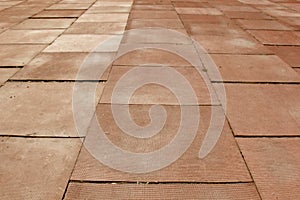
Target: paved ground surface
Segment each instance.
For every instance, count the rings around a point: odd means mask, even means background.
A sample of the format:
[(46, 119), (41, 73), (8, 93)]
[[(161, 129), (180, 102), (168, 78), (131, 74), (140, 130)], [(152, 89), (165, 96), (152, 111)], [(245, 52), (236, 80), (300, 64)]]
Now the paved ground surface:
[[(0, 170), (0, 199), (190, 199), (300, 199), (300, 26), (300, 2), (295, 0), (112, 0), (0, 0)], [(98, 64), (105, 60), (109, 61), (119, 52), (121, 47), (132, 44), (139, 46), (166, 44), (170, 47), (183, 51), (192, 44), (183, 37), (170, 37), (170, 33), (152, 34), (143, 31), (124, 34), (124, 30), (157, 27), (175, 30), (195, 40), (209, 53), (223, 77), (216, 77), (202, 59), (201, 70), (209, 75), (209, 81), (216, 89), (224, 84), (226, 91), (226, 102), (222, 105), (210, 95), (202, 78), (188, 61), (173, 53), (162, 50), (141, 48), (130, 52), (113, 62), (99, 78), (80, 77), (80, 86), (87, 87), (94, 82), (99, 83), (96, 93), (96, 116), (106, 135), (115, 145), (129, 152), (142, 153), (155, 151), (170, 143), (180, 125), (180, 108), (186, 106), (198, 107), (201, 112), (200, 125), (193, 143), (181, 157), (169, 166), (153, 172), (139, 174), (123, 172), (104, 165), (91, 155), (82, 143), (85, 138), (85, 133), (79, 138), (73, 117), (72, 96), (77, 73), (86, 56), (100, 43), (114, 35), (114, 40), (98, 48), (93, 55)], [(153, 84), (149, 84), (136, 91), (131, 99), (130, 112), (133, 119), (139, 126), (146, 126), (150, 121), (148, 113), (151, 104), (164, 104), (168, 118), (159, 135), (146, 139), (140, 139), (124, 134), (115, 121), (110, 107), (113, 88), (118, 80), (133, 67), (150, 63), (161, 63), (177, 70), (191, 83), (199, 103), (195, 105), (182, 105), (167, 88)], [(198, 153), (210, 120), (212, 107), (223, 111), (226, 103), (226, 119), (218, 143), (206, 158), (200, 160)], [(147, 73), (140, 73), (135, 79), (143, 79)], [(109, 157), (115, 156), (102, 149), (103, 154)], [(148, 69), (158, 70), (157, 66), (147, 66)], [(122, 96), (117, 96), (117, 102), (122, 103)], [(82, 119), (88, 120), (83, 109)], [(129, 167), (139, 163), (130, 162)], [(173, 79), (167, 75), (166, 80)]]

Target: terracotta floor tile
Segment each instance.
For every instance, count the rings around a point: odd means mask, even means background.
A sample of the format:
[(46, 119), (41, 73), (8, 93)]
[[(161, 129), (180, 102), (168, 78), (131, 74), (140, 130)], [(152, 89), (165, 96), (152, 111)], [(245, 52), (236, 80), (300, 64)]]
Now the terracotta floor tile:
[[(219, 140), (213, 151), (204, 159), (199, 159), (198, 155), (202, 140), (207, 129), (210, 118), (210, 113), (211, 107), (199, 107), (201, 114), (201, 121), (198, 133), (192, 144), (182, 156), (172, 164), (167, 167), (154, 172), (137, 174), (131, 173), (126, 173), (112, 169), (102, 164), (97, 160), (84, 148), (81, 152), (71, 179), (76, 180), (109, 181), (117, 181), (174, 182), (211, 182), (252, 181), (233, 137), (227, 124), (225, 124), (223, 131)], [(106, 134), (113, 143), (117, 145), (122, 145), (119, 148), (131, 149), (135, 152), (148, 152), (149, 150), (156, 149), (169, 143), (176, 133), (179, 125), (178, 122), (180, 119), (180, 107), (174, 106), (164, 106), (167, 113), (173, 113), (168, 116), (163, 129), (156, 135), (148, 139), (138, 139), (134, 137), (129, 138), (128, 134), (124, 134), (115, 124), (115, 121), (112, 119), (111, 108), (109, 104), (99, 104), (97, 110), (97, 117), (100, 124), (105, 130)], [(150, 121), (148, 114), (149, 105), (131, 105), (130, 112), (137, 124), (144, 125)], [(87, 135), (87, 142), (93, 133), (92, 132)], [(136, 144), (146, 144), (145, 147), (141, 145)], [(131, 163), (134, 165), (137, 163)]]
[(108, 67), (105, 73), (100, 77), (96, 79), (90, 74), (85, 74), (85, 78), (76, 76), (80, 67), (84, 62), (88, 55), (87, 53), (41, 53), (27, 65), (19, 71), (16, 75), (11, 78), (14, 80), (77, 80), (81, 79), (86, 80), (107, 80), (110, 71), (110, 67), (102, 65), (101, 62), (106, 63), (113, 59), (113, 54), (109, 53), (94, 53), (94, 58), (99, 61), (94, 65), (89, 65), (90, 69), (90, 73), (94, 73), (100, 67)]
[(300, 17), (300, 13), (299, 12), (288, 9), (284, 9), (280, 8), (282, 9), (268, 9), (264, 11), (266, 13), (272, 16), (277, 17)]
[(242, 27), (246, 29), (253, 30), (257, 29), (258, 30), (292, 30), (292, 28), (282, 24), (277, 21), (273, 20), (245, 20), (239, 19), (241, 20), (237, 20), (239, 24), (241, 24)]
[(286, 23), (290, 25), (291, 26), (293, 26), (295, 30), (300, 30), (300, 17), (283, 17), (279, 19)]
[(217, 9), (213, 8), (191, 8), (175, 7), (176, 11), (180, 14), (192, 14), (209, 15), (223, 15), (223, 13)]
[(43, 45), (0, 45), (0, 66), (23, 66), (26, 64), (40, 52), (46, 47)]
[(171, 29), (173, 28), (180, 29), (184, 28), (183, 25), (179, 19), (162, 19), (158, 20), (154, 19), (133, 19), (135, 20), (131, 20), (128, 22), (127, 29), (145, 28), (154, 27), (167, 28)]
[(132, 7), (132, 10), (174, 10), (174, 7), (171, 5), (146, 5), (148, 4), (142, 5), (138, 5), (134, 4)]
[(94, 200), (101, 198), (110, 199), (118, 199), (122, 198), (131, 199), (172, 199), (176, 200), (185, 199), (196, 199), (203, 200), (208, 199), (215, 200), (226, 197), (229, 199), (244, 200), (244, 199), (253, 200), (260, 199), (258, 194), (255, 188), (254, 184), (249, 183), (243, 184), (139, 184), (141, 185), (133, 184), (96, 184), (88, 183), (84, 184), (78, 183), (70, 183), (66, 195), (66, 200), (76, 199), (81, 200), (88, 198)]
[(251, 34), (258, 40), (264, 44), (275, 45), (300, 45), (300, 37), (290, 31), (273, 31), (255, 30), (249, 30), (248, 32)]
[(222, 24), (226, 24), (230, 22), (230, 20), (224, 16), (218, 15), (208, 15), (190, 14), (181, 14), (183, 15), (179, 15), (181, 19), (184, 23), (191, 23), (189, 22), (199, 23)]
[(0, 34), (0, 44), (49, 44), (57, 38), (63, 31), (64, 30), (8, 30)]
[(211, 79), (215, 81), (248, 82), (300, 82), (300, 76), (294, 72), (292, 68), (275, 55), (228, 55), (214, 54), (210, 56), (216, 64), (222, 76), (222, 80), (221, 80), (210, 73), (210, 70), (208, 70), (208, 75), (209, 73)]
[(122, 36), (104, 35), (90, 35), (86, 34), (82, 35), (78, 34), (65, 34), (61, 36), (57, 39), (57, 40), (45, 49), (44, 52), (92, 52), (90, 51), (99, 52), (116, 52), (118, 49), (120, 43), (121, 37)]
[(66, 10), (84, 10), (89, 8), (91, 4), (85, 3), (81, 3), (71, 4), (57, 3), (59, 4), (54, 4), (46, 9), (47, 10), (61, 10), (59, 9)]
[(257, 138), (253, 139), (239, 138), (238, 142), (241, 148), (243, 154), (251, 172), (262, 199), (300, 199), (299, 189), (300, 185), (300, 160), (299, 156), (300, 138)]
[(300, 117), (299, 113), (300, 105), (299, 101), (300, 89), (299, 85), (264, 85), (242, 84), (226, 84), (227, 108), (227, 116), (235, 134), (236, 135), (242, 135), (265, 136), (272, 135), (276, 136), (287, 135), (299, 135), (300, 131)]
[[(72, 96), (74, 83), (40, 82), (9, 82), (0, 88), (0, 107), (1, 111), (0, 116), (0, 135), (14, 135), (47, 136), (78, 136), (74, 123), (72, 108)], [(102, 85), (99, 83), (99, 92), (96, 94), (98, 99), (102, 91)], [(89, 83), (82, 83), (88, 85)]]
[(133, 1), (129, 0), (131, 1), (125, 0), (122, 0), (118, 1), (97, 1), (92, 5), (95, 7), (111, 6), (121, 6), (130, 7), (132, 5)]
[(134, 3), (134, 4), (139, 5), (146, 5), (144, 4), (149, 5), (170, 5), (172, 4), (170, 0), (136, 0)]
[(292, 46), (269, 46), (271, 47), (267, 47), (283, 60), (287, 63), (293, 67), (300, 67), (300, 57), (299, 59), (300, 51), (300, 47)]
[(249, 12), (233, 11), (224, 11), (224, 14), (228, 17), (232, 19), (272, 19), (272, 17), (268, 15), (261, 12)]
[(125, 31), (126, 23), (119, 23), (99, 22), (75, 22), (72, 26), (65, 31), (65, 33), (72, 34), (121, 34)]
[[(130, 100), (130, 104), (159, 104), (176, 105), (181, 104), (192, 105), (188, 102), (179, 102), (174, 94), (170, 90), (165, 87), (155, 84), (148, 84), (136, 90)], [(203, 79), (199, 74), (197, 70), (192, 67), (174, 67), (174, 69), (184, 76), (186, 80), (190, 83), (198, 99), (198, 104), (203, 105), (218, 105), (219, 103), (214, 93), (210, 96), (208, 88)], [(122, 77), (125, 73), (134, 68), (133, 66), (113, 66), (107, 83), (100, 101), (102, 103), (111, 103), (112, 93), (118, 80)], [(152, 67), (140, 67), (144, 70), (148, 70), (147, 74), (154, 73), (158, 73), (155, 71), (159, 71), (159, 67)], [(124, 94), (120, 94), (117, 98), (115, 103), (122, 104), (127, 103)], [(127, 86), (123, 86), (124, 88), (124, 92), (128, 90)], [(138, 76), (135, 80), (139, 80)]]
[[(140, 49), (132, 51), (120, 57), (116, 60), (114, 61), (114, 65), (126, 65), (124, 66), (133, 65), (146, 65), (150, 63), (158, 63), (165, 66), (191, 66), (192, 64), (190, 63), (180, 56), (179, 56), (174, 53), (158, 49), (152, 49), (142, 48), (144, 49)], [(186, 45), (188, 47), (185, 47), (185, 45), (181, 45), (182, 50), (186, 49), (187, 52), (191, 47), (190, 45)], [(123, 47), (121, 46), (120, 50)]]
[(131, 9), (131, 7), (129, 6), (92, 6), (92, 7), (88, 9), (86, 13), (92, 14), (101, 13), (129, 13)]
[(101, 14), (84, 14), (75, 22), (112, 22), (125, 23), (127, 22), (128, 14), (126, 13), (105, 13)]
[(231, 11), (246, 12), (257, 12), (258, 10), (252, 7), (244, 5), (242, 6), (232, 5), (228, 6), (230, 5), (220, 5), (215, 7), (222, 11)]
[(300, 68), (293, 68), (296, 72), (300, 75)]
[(246, 37), (226, 36), (213, 36), (199, 35), (198, 35), (191, 37), (210, 53), (222, 53), (243, 54), (269, 54), (272, 52), (271, 51), (250, 37)]
[(178, 19), (178, 16), (176, 12), (174, 11), (162, 11), (144, 10), (132, 10), (129, 19)]
[(0, 157), (2, 161), (0, 165), (1, 173), (1, 178), (0, 183), (1, 187), (0, 191), (1, 199), (5, 200), (14, 199), (47, 199), (49, 200), (62, 198), (74, 165), (81, 145), (80, 139), (72, 139), (28, 138), (16, 138), (2, 137), (0, 141)]
[(195, 2), (187, 1), (174, 1), (173, 5), (176, 7), (183, 7), (198, 8), (212, 8), (212, 7), (209, 3), (205, 2), (201, 2), (193, 1)]
[(4, 83), (18, 71), (21, 69), (17, 68), (0, 68), (0, 85)]
[(37, 30), (44, 29), (62, 29), (67, 28), (75, 21), (75, 17), (74, 19), (28, 19), (21, 23), (11, 28), (14, 29), (39, 29)]
[(78, 17), (86, 10), (45, 10), (33, 16), (33, 18), (71, 18)]

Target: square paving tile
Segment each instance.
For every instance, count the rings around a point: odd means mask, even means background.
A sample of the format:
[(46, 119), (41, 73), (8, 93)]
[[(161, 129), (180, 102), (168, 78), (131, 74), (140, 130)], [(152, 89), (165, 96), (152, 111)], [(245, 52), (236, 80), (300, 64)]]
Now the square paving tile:
[(128, 22), (127, 29), (145, 28), (153, 27), (168, 28), (175, 28), (177, 29), (184, 28), (182, 22), (178, 19), (162, 19), (158, 20), (154, 19), (133, 19), (135, 20), (131, 20)]
[(241, 184), (138, 184), (103, 184), (81, 183), (70, 183), (66, 195), (66, 200), (76, 199), (80, 200), (87, 199), (95, 200), (100, 198), (109, 199), (120, 199), (124, 198), (129, 199), (171, 199), (175, 200), (186, 199), (191, 199), (208, 200), (206, 199), (217, 200), (226, 197), (226, 199), (246, 200), (256, 200), (260, 199), (258, 194), (255, 188), (254, 184), (249, 183)]
[(84, 14), (79, 18), (78, 18), (77, 22), (111, 22), (126, 23), (128, 18), (128, 15), (130, 14), (124, 13), (104, 13), (102, 14)]
[(28, 19), (21, 23), (11, 28), (14, 29), (39, 29), (37, 30), (44, 29), (61, 29), (68, 28), (75, 20), (75, 18), (71, 19)]
[[(113, 60), (114, 54), (110, 53), (95, 53), (89, 56), (89, 54), (85, 53), (41, 53), (27, 65), (19, 71), (16, 75), (11, 78), (14, 80), (107, 80), (109, 74), (110, 68), (110, 64)], [(87, 57), (89, 59), (97, 60), (97, 62), (89, 64), (85, 63), (86, 67), (88, 64), (89, 70), (85, 70), (85, 74), (83, 78), (83, 76), (77, 77), (80, 67), (86, 62)], [(95, 78), (94, 74), (97, 70), (108, 67), (101, 77)], [(105, 63), (110, 63), (106, 67)]]
[(134, 10), (132, 11), (131, 11), (129, 19), (178, 19), (178, 16), (176, 12), (174, 11), (162, 11), (144, 10)]
[(61, 10), (59, 9), (66, 10), (84, 10), (89, 8), (91, 4), (87, 3), (80, 3), (70, 4), (60, 3), (56, 3), (58, 4), (54, 4), (46, 9), (47, 10)]
[(208, 73), (211, 79), (215, 81), (248, 82), (300, 82), (300, 76), (287, 64), (275, 55), (230, 55), (212, 54), (211, 56), (221, 74), (223, 80), (217, 77), (208, 69)]
[(13, 76), (16, 72), (20, 70), (19, 68), (0, 68), (0, 85), (7, 81), (9, 78)]
[(81, 143), (80, 139), (67, 139), (33, 138), (16, 138), (2, 137), (0, 140), (0, 155), (1, 161), (0, 166), (1, 176), (0, 183), (1, 187), (0, 191), (1, 199), (5, 200), (14, 199), (46, 199), (50, 200), (62, 198), (78, 154), (80, 149)]
[[(72, 99), (74, 83), (42, 82), (9, 82), (0, 88), (0, 107), (1, 111), (0, 116), (0, 135), (16, 135), (45, 136), (78, 136), (74, 123), (72, 107)], [(102, 85), (99, 84), (97, 95), (96, 94), (97, 100), (100, 96), (102, 91)], [(81, 83), (88, 88), (88, 83)]]
[(0, 66), (23, 66), (26, 64), (45, 48), (45, 46), (43, 45), (0, 45)]
[(300, 51), (300, 47), (292, 46), (271, 46), (268, 48), (272, 51), (283, 60), (287, 63), (293, 67), (300, 67), (300, 57), (299, 59)]
[(300, 85), (275, 85), (261, 84), (257, 85), (253, 84), (226, 84), (227, 108), (227, 115), (235, 135), (256, 136), (270, 136), (300, 135), (300, 104), (299, 100), (300, 96)]
[(192, 38), (196, 40), (208, 53), (222, 53), (243, 54), (271, 54), (271, 51), (253, 39), (249, 37), (224, 36), (218, 36), (200, 35), (196, 35), (192, 37)]
[[(148, 84), (143, 86), (136, 90), (130, 100), (130, 104), (153, 104), (182, 105), (196, 105), (189, 101), (183, 102), (179, 102), (176, 96), (167, 88), (163, 86), (156, 84)], [(175, 72), (181, 74), (190, 84), (194, 91), (198, 101), (198, 105), (218, 105), (219, 103), (213, 91), (210, 95), (209, 89), (205, 82), (199, 73), (196, 68), (190, 67), (174, 67)], [(135, 67), (131, 66), (113, 66), (102, 96), (100, 102), (103, 103), (111, 103), (113, 91), (117, 82), (119, 81), (121, 77)], [(142, 77), (138, 76), (134, 79), (131, 79), (121, 86), (122, 89), (120, 94), (116, 98), (114, 103), (121, 104), (126, 104), (125, 92), (130, 89), (128, 85), (133, 81), (137, 81)], [(152, 75), (159, 73), (159, 67), (145, 66), (147, 67), (140, 67), (143, 73), (147, 73)], [(187, 88), (177, 88), (183, 95)]]
[(300, 47), (300, 37), (298, 36), (294, 33), (290, 31), (274, 31), (256, 30), (249, 30), (248, 32), (251, 34), (258, 40), (264, 44), (275, 45), (299, 45)]
[(123, 34), (124, 30), (125, 32), (126, 23), (122, 23), (96, 22), (76, 22), (69, 28), (65, 31), (65, 33), (70, 34)]
[(116, 36), (110, 35), (100, 35), (80, 34), (63, 34), (65, 35), (61, 35), (58, 39), (44, 50), (44, 52), (99, 52), (115, 52), (117, 51), (121, 41), (122, 37), (121, 35), (114, 35)]
[(238, 20), (237, 20), (239, 24), (246, 29), (253, 30), (292, 30), (292, 28), (278, 22), (279, 21), (273, 20), (252, 20), (240, 19)]
[(49, 44), (57, 38), (63, 31), (64, 30), (8, 30), (0, 34), (0, 44)]
[(238, 142), (255, 182), (262, 199), (299, 199), (300, 197), (299, 189), (300, 185), (300, 159), (299, 155), (300, 147), (300, 138), (256, 138), (254, 139), (238, 138)]
[(72, 18), (81, 16), (85, 10), (45, 10), (33, 16), (32, 18)]
[[(136, 174), (132, 173), (126, 173), (112, 169), (102, 164), (89, 153), (86, 148), (83, 148), (80, 154), (74, 171), (71, 178), (73, 180), (110, 181), (124, 181), (167, 182), (213, 182), (252, 181), (233, 137), (227, 124), (223, 127), (223, 131), (217, 144), (209, 155), (203, 159), (199, 159), (198, 155), (202, 140), (207, 130), (210, 118), (210, 113), (211, 107), (206, 106), (204, 107), (193, 107), (200, 109), (201, 115), (198, 133), (192, 144), (188, 149), (180, 158), (170, 165), (162, 169), (153, 172)], [(106, 135), (112, 143), (120, 148), (130, 150), (130, 152), (152, 152), (152, 150), (162, 147), (169, 143), (176, 134), (179, 125), (180, 117), (180, 107), (176, 106), (164, 106), (167, 113), (167, 119), (163, 129), (156, 135), (146, 139), (139, 139), (123, 133), (116, 125), (112, 116), (110, 104), (99, 104), (97, 110), (97, 117), (100, 124)], [(149, 111), (150, 105), (131, 105), (130, 112), (133, 120), (140, 126), (144, 126), (150, 122)], [(93, 140), (94, 130), (91, 128), (86, 141)], [(98, 145), (100, 151), (104, 153), (107, 150), (101, 150), (101, 146)], [(112, 157), (115, 155), (111, 154), (108, 156)], [(134, 165), (138, 163), (130, 162)]]

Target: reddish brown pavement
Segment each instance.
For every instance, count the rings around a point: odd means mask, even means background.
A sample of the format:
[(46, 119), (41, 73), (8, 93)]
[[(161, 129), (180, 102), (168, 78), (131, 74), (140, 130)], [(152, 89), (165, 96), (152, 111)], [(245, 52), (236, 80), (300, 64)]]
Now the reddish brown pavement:
[[(300, 199), (300, 5), (299, 0), (80, 0), (0, 0), (0, 199), (79, 199), (239, 199), (290, 200)], [(74, 87), (76, 79), (80, 87), (88, 91), (92, 83), (99, 83), (95, 95), (95, 115), (107, 138), (116, 146), (129, 152), (142, 153), (157, 151), (170, 143), (180, 127), (181, 108), (189, 107), (200, 110), (199, 126), (192, 144), (179, 159), (162, 169), (145, 173), (130, 173), (121, 171), (105, 165), (94, 157), (85, 145), (92, 129), (88, 126), (83, 128), (84, 134), (79, 136), (74, 115)], [(183, 104), (165, 87), (150, 83), (135, 91), (129, 103), (130, 114), (135, 123), (145, 128), (150, 122), (149, 110), (152, 105), (159, 104), (164, 106), (167, 118), (162, 130), (156, 135), (147, 139), (136, 138), (125, 133), (115, 121), (111, 108), (112, 104), (121, 109), (125, 107), (123, 95), (117, 96), (116, 103), (111, 100), (117, 82), (129, 71), (137, 66), (149, 70), (159, 70), (161, 66), (148, 66), (154, 63), (170, 66), (186, 78), (194, 90), (198, 103), (190, 105)], [(201, 45), (211, 57), (222, 77), (216, 76), (210, 69), (207, 62), (201, 61), (198, 67), (207, 75), (216, 92), (212, 94), (202, 78), (188, 60), (166, 50), (142, 47), (165, 45), (188, 55), (192, 45), (188, 37)], [(212, 109), (218, 109), (226, 119), (216, 146), (205, 158), (199, 158), (198, 154), (211, 120)], [(141, 31), (128, 31), (143, 28), (163, 28), (179, 32), (174, 38), (167, 34), (156, 35)], [(141, 47), (114, 60), (122, 48), (132, 44)], [(104, 62), (113, 60), (100, 77), (95, 78), (93, 74)], [(92, 69), (84, 76), (78, 76), (79, 69), (85, 61)], [(226, 103), (219, 102), (219, 90), (223, 85), (226, 91)], [(80, 117), (88, 123), (92, 120), (82, 109)], [(145, 78), (145, 74), (140, 74), (124, 84)], [(102, 149), (105, 156), (114, 158), (115, 154), (106, 154), (106, 149)], [(127, 165), (134, 168), (138, 163), (131, 162)], [(86, 61), (87, 56), (97, 62)]]

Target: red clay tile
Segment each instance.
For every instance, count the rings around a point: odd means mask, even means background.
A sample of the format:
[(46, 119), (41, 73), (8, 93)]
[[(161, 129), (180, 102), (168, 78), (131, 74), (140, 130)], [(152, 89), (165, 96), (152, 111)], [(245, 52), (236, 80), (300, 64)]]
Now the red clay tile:
[(267, 47), (283, 60), (287, 63), (293, 67), (300, 67), (300, 57), (299, 59), (300, 51), (300, 47), (292, 46), (269, 46), (271, 47)]
[(274, 31), (256, 30), (249, 30), (248, 32), (251, 34), (258, 40), (264, 44), (275, 45), (300, 45), (300, 37), (290, 31)]
[(33, 18), (71, 18), (78, 17), (86, 10), (45, 10), (33, 16)]
[(45, 29), (60, 29), (67, 28), (75, 21), (75, 17), (74, 19), (28, 19), (21, 23), (11, 28), (14, 29), (38, 29), (36, 30)]
[[(81, 65), (83, 64), (88, 55), (87, 53), (41, 53), (35, 58), (27, 65), (19, 71), (16, 75), (11, 78), (14, 80), (107, 80), (109, 74), (110, 68), (109, 66), (105, 66), (101, 63), (106, 63), (113, 59), (113, 54), (109, 53), (94, 53), (93, 59), (97, 59), (97, 63), (89, 65), (89, 73), (85, 73), (85, 78), (81, 77), (77, 77), (77, 74)], [(100, 77), (96, 78), (92, 75), (100, 67), (108, 67), (104, 74)]]
[[(110, 168), (102, 164), (97, 160), (83, 148), (80, 154), (74, 171), (71, 180), (111, 181), (116, 181), (171, 182), (214, 182), (251, 181), (249, 174), (229, 128), (226, 123), (222, 134), (217, 144), (211, 153), (204, 159), (199, 159), (198, 155), (202, 140), (207, 129), (210, 118), (210, 107), (204, 107), (199, 107), (201, 113), (200, 124), (197, 135), (192, 144), (184, 154), (177, 160), (167, 167), (157, 171), (137, 174), (118, 171)], [(178, 123), (180, 119), (180, 107), (176, 106), (164, 106), (167, 113), (172, 113), (168, 117), (163, 129), (156, 135), (147, 139), (138, 139), (133, 137), (127, 141), (128, 135), (124, 134), (116, 125), (112, 117), (111, 108), (109, 104), (98, 104), (97, 117), (99, 122), (104, 129), (106, 134), (112, 142), (120, 145), (126, 149), (130, 149), (139, 152), (147, 151), (158, 148), (163, 145), (168, 143), (177, 131)], [(149, 120), (148, 112), (150, 105), (131, 105), (130, 110), (131, 115), (138, 125), (145, 125)], [(88, 140), (91, 133), (88, 133), (86, 142)], [(146, 146), (138, 145), (136, 144), (149, 144)], [(112, 157), (115, 155), (111, 154), (108, 156)], [(137, 163), (131, 163), (134, 165)], [(135, 141), (138, 143), (133, 143)]]
[(0, 44), (49, 44), (57, 38), (63, 31), (64, 30), (8, 30), (0, 34)]
[(78, 139), (32, 138), (20, 138), (2, 137), (0, 140), (0, 151), (1, 165), (0, 163), (1, 176), (0, 183), (1, 187), (0, 191), (1, 199), (5, 200), (14, 199), (45, 199), (49, 200), (62, 198), (74, 165), (81, 146), (81, 141)]
[(300, 117), (299, 113), (300, 105), (299, 101), (300, 89), (299, 85), (275, 85), (261, 84), (257, 85), (253, 84), (226, 84), (227, 108), (227, 115), (235, 135), (269, 136), (267, 135), (277, 136), (300, 135)]
[(4, 83), (17, 72), (21, 69), (17, 68), (0, 68), (0, 85)]
[[(179, 102), (176, 96), (168, 89), (166, 87), (155, 84), (148, 84), (136, 90), (130, 100), (130, 104), (157, 104), (177, 105), (179, 104), (185, 105), (195, 104), (188, 102)], [(219, 104), (214, 93), (210, 95), (208, 87), (203, 79), (196, 69), (192, 67), (174, 67), (174, 71), (175, 70), (185, 77), (185, 78), (191, 85), (193, 89), (198, 100), (198, 104), (203, 105), (215, 105)], [(126, 73), (130, 70), (134, 68), (133, 66), (113, 66), (102, 96), (100, 102), (103, 103), (112, 103), (112, 93), (118, 80)], [(139, 67), (143, 70), (148, 70), (148, 73), (157, 73), (159, 67), (154, 67), (149, 66), (145, 67)], [(120, 94), (117, 98), (115, 103), (123, 104), (127, 103), (125, 98)], [(124, 86), (123, 90), (124, 92), (129, 89)], [(137, 80), (141, 77), (136, 77), (136, 79), (131, 79), (131, 81)], [(182, 88), (181, 91), (185, 90), (187, 88)]]
[(0, 53), (1, 51), (0, 58), (0, 66), (23, 66), (26, 64), (33, 58), (41, 51), (46, 47), (43, 45), (0, 45)]
[(242, 27), (246, 29), (253, 30), (292, 30), (292, 28), (282, 24), (277, 21), (273, 20), (245, 20), (239, 19), (241, 20), (237, 20)]
[(284, 62), (278, 57), (274, 55), (228, 55), (214, 54), (211, 55), (212, 59), (216, 64), (222, 76), (222, 80), (210, 73), (210, 70), (208, 70), (208, 75), (209, 73), (211, 79), (215, 81), (245, 82), (300, 82), (300, 77), (289, 65)]
[(200, 35), (196, 35), (191, 37), (196, 41), (205, 49), (210, 53), (222, 53), (243, 54), (269, 54), (272, 52), (271, 51), (267, 49), (267, 48), (260, 44), (252, 38), (243, 36), (244, 37), (230, 36), (215, 36)]
[[(74, 83), (40, 82), (9, 82), (0, 88), (0, 107), (1, 111), (0, 116), (0, 135), (11, 135), (34, 136), (78, 136), (74, 123), (72, 108), (72, 96)], [(102, 84), (99, 84), (97, 95), (98, 100), (102, 91)], [(87, 86), (89, 83), (81, 83)]]
[(65, 33), (70, 34), (121, 34), (125, 31), (126, 23), (119, 23), (99, 22), (75, 22), (72, 26), (65, 31)]
[(238, 142), (255, 182), (262, 199), (299, 199), (300, 197), (299, 189), (300, 185), (300, 159), (299, 155), (300, 147), (300, 138), (256, 138), (254, 139), (238, 138)]
[(130, 199), (171, 199), (175, 200), (186, 199), (196, 199), (203, 200), (208, 199), (215, 200), (226, 197), (229, 199), (244, 200), (256, 200), (260, 199), (258, 193), (255, 188), (254, 184), (249, 183), (235, 184), (103, 184), (81, 183), (70, 183), (66, 195), (66, 200), (76, 199), (81, 200), (86, 199), (95, 200), (100, 198), (105, 199), (123, 199), (121, 198)]

